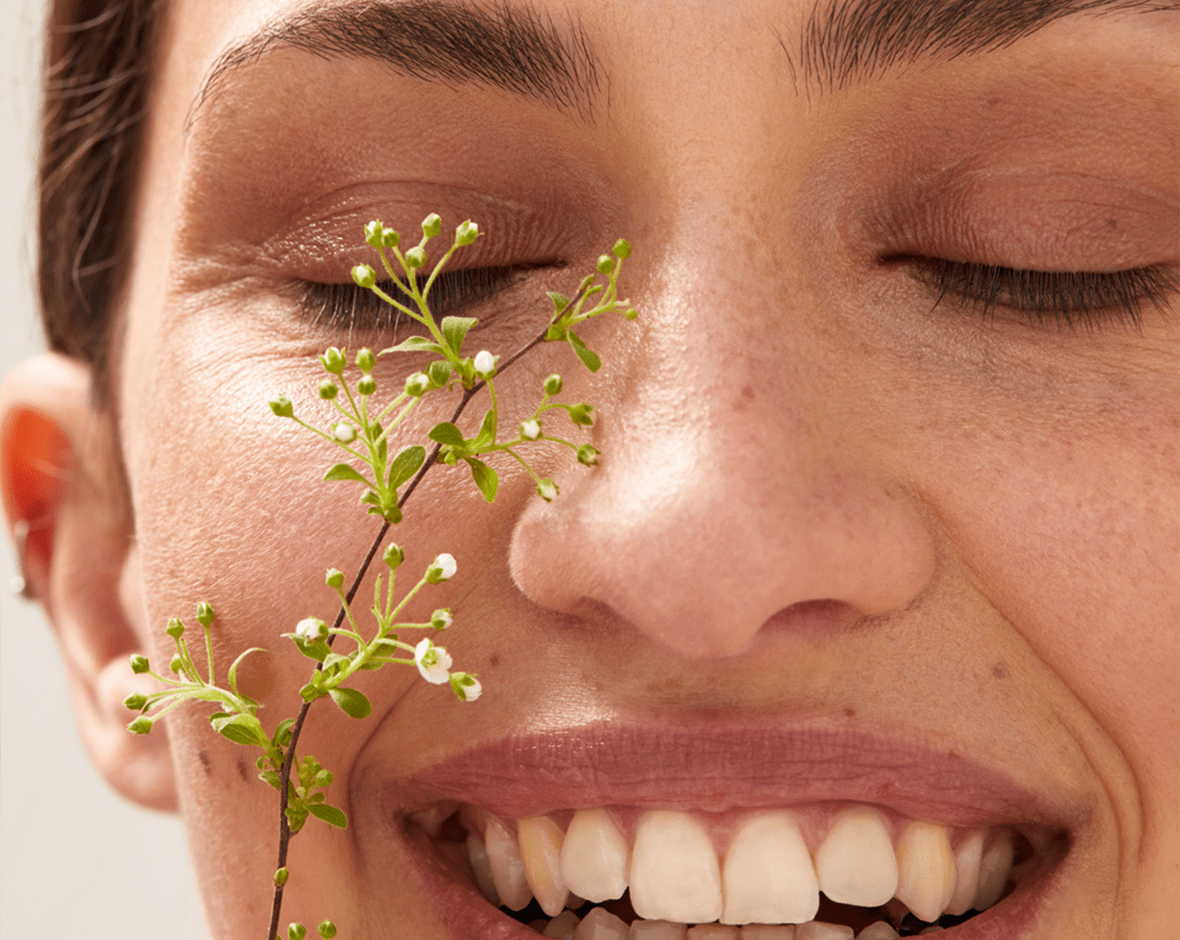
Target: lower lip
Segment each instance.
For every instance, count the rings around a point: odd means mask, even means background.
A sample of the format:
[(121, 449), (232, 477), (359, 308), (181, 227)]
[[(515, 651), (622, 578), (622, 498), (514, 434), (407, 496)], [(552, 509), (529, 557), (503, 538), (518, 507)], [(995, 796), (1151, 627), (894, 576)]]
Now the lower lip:
[[(433, 909), (454, 940), (535, 940), (539, 935), (531, 929), (492, 907), (473, 886), (462, 882), (439, 854), (423, 831), (403, 825), (403, 836), (416, 850), (411, 852), (426, 895), (433, 900)], [(1033, 923), (1067, 849), (1059, 848), (1052, 851), (1035, 870), (1027, 875), (1013, 893), (993, 907), (962, 924), (944, 931), (948, 940), (1017, 940)]]

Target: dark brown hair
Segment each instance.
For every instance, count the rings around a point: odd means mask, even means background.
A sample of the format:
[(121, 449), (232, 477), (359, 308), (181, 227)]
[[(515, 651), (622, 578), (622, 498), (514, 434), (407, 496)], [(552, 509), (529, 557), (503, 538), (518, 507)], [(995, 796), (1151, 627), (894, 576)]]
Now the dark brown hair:
[(164, 0), (52, 0), (47, 26), (43, 88), (42, 129), (38, 175), (38, 286), (47, 341), (50, 348), (92, 364), (96, 396), (101, 400), (107, 392), (114, 310), (130, 261), (130, 218), (156, 30)]

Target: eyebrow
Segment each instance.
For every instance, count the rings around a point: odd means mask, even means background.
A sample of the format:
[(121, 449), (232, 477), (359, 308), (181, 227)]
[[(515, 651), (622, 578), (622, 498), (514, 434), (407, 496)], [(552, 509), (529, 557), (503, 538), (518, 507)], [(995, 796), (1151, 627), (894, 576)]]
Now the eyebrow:
[(1080, 14), (1100, 15), (1127, 12), (1159, 12), (1180, 10), (1179, 0), (818, 0), (799, 35), (797, 48), (793, 53), (779, 36), (798, 93), (802, 77), (803, 91), (827, 94), (876, 77), (891, 68), (929, 58), (950, 59), (1002, 49), (1063, 18)]
[(501, 90), (589, 117), (600, 90), (600, 66), (585, 34), (574, 20), (561, 29), (530, 6), (503, 2), (490, 6), (440, 0), (402, 0), (391, 2), (315, 7), (269, 23), (229, 48), (215, 61), (194, 101), (187, 124), (191, 126), (202, 107), (231, 76), (279, 49), (293, 48), (324, 58), (373, 59), (408, 77), (451, 85), (477, 85)]

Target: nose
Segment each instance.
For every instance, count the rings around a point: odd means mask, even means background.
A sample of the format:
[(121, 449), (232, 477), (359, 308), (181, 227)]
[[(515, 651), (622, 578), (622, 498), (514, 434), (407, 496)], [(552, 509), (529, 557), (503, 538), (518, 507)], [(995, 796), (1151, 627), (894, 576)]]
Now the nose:
[(791, 612), (833, 608), (854, 619), (885, 615), (909, 605), (930, 579), (935, 561), (933, 537), (919, 501), (908, 492), (875, 433), (862, 434), (874, 403), (858, 399), (864, 383), (846, 380), (864, 366), (851, 353), (842, 362), (840, 339), (812, 327), (804, 311), (775, 311), (754, 299), (733, 303), (749, 287), (715, 275), (706, 283), (688, 271), (664, 277), (665, 290), (641, 306), (645, 337), (637, 352), (620, 342), (613, 387), (623, 389), (597, 431), (605, 455), (593, 472), (572, 478), (552, 504), (532, 503), (516, 524), (509, 558), (517, 587), (541, 607), (584, 617), (614, 617), (685, 657), (714, 657), (741, 654), (768, 624), (797, 622)]

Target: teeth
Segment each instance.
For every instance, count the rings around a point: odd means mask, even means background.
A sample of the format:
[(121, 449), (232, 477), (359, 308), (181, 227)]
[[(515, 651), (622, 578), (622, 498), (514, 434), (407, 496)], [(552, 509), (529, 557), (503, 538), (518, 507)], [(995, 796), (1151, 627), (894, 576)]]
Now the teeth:
[(542, 936), (555, 940), (574, 940), (579, 922), (579, 918), (571, 911), (566, 911), (551, 919), (542, 932)]
[(561, 853), (564, 836), (559, 826), (546, 815), (519, 820), (517, 827), (517, 833), (527, 884), (544, 912), (552, 918), (563, 912), (569, 892), (561, 873)]
[(981, 911), (990, 907), (998, 901), (1006, 885), (1013, 861), (1013, 842), (1011, 833), (1004, 829), (984, 852), (980, 863), (979, 886), (972, 907)]
[(692, 927), (687, 930), (686, 940), (738, 940), (739, 935), (737, 926), (728, 926), (720, 924), (706, 924)]
[(629, 849), (626, 840), (614, 822), (609, 812), (604, 809), (583, 809), (575, 813), (567, 830), (561, 856), (561, 869), (563, 878), (572, 892), (594, 903), (620, 898), (628, 886)]
[(533, 897), (526, 878), (524, 864), (516, 837), (500, 819), (488, 815), (485, 834), (485, 844), (495, 888), (503, 905), (514, 911), (523, 909)]
[(838, 903), (869, 907), (880, 906), (894, 896), (898, 885), (898, 866), (890, 833), (882, 816), (869, 808), (857, 808), (843, 813), (835, 819), (826, 837), (816, 852), (815, 865), (819, 887), (828, 898)]
[[(709, 835), (691, 815), (675, 811), (655, 811), (647, 813), (640, 819), (636, 833), (631, 864), (630, 900), (637, 914), (644, 919), (688, 923), (707, 923), (717, 920), (722, 912), (721, 879), (717, 856)], [(662, 936), (651, 934), (652, 940), (663, 940)], [(632, 924), (632, 940), (636, 937)]]
[(857, 935), (856, 940), (899, 940), (900, 935), (894, 928), (884, 921), (878, 921), (865, 928), (861, 933)]
[(753, 924), (744, 926), (739, 930), (739, 940), (795, 940), (795, 925), (767, 925)]
[(979, 875), (984, 839), (984, 832), (976, 831), (967, 836), (955, 852), (955, 859), (957, 875), (955, 892), (947, 906), (945, 913), (957, 916), (964, 913), (971, 908), (979, 883)]
[(795, 940), (853, 940), (854, 932), (851, 927), (815, 921), (796, 926)]
[(934, 922), (942, 914), (954, 893), (957, 874), (954, 854), (951, 849), (947, 827), (929, 822), (911, 822), (904, 829), (897, 845), (897, 860), (899, 875), (896, 897), (908, 906), (911, 912), (922, 921)]
[(819, 908), (819, 888), (809, 852), (793, 817), (784, 811), (751, 816), (740, 824), (726, 857), (723, 872), (725, 902), (722, 920), (723, 924), (745, 924), (755, 922), (766, 924), (793, 924), (812, 920)]
[(466, 842), (468, 856), (477, 884), (485, 898), (494, 906), (499, 906), (499, 897), (494, 881), (487, 851), (484, 842), (472, 831), (468, 836)]
[(582, 920), (574, 934), (574, 940), (628, 940), (629, 929), (626, 923), (620, 918), (602, 908), (593, 908)]
[(637, 920), (632, 923), (628, 940), (686, 940), (686, 926), (682, 923), (673, 923), (660, 920)]

